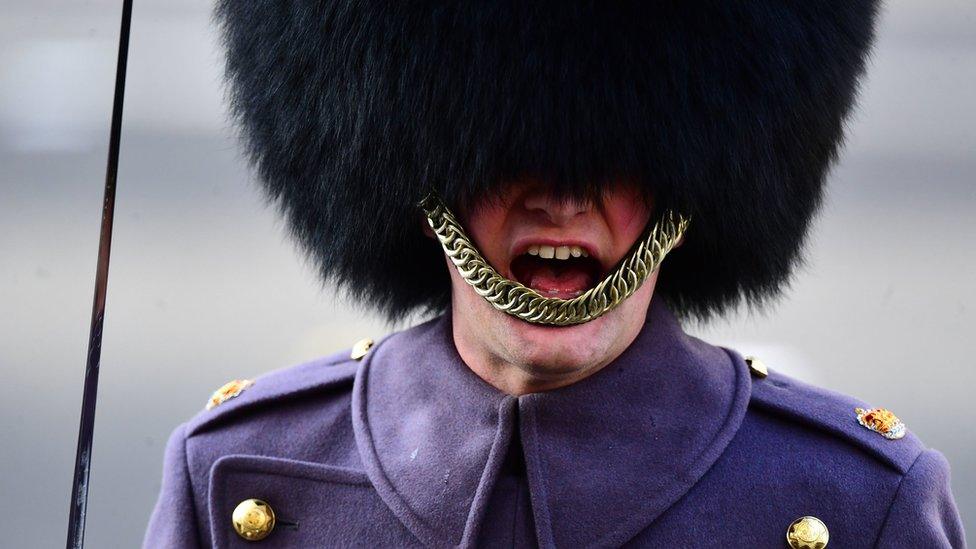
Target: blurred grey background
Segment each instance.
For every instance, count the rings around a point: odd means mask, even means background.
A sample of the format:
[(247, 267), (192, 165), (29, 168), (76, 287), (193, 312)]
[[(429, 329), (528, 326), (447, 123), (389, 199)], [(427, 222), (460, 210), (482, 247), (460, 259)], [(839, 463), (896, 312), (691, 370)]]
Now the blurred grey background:
[[(163, 449), (169, 430), (200, 410), (212, 390), (232, 378), (253, 376), (342, 348), (365, 336), (378, 336), (393, 329), (323, 289), (295, 252), (240, 159), (222, 105), (219, 58), (210, 21), (210, 3), (185, 0), (135, 2), (87, 535), (89, 547), (133, 547), (139, 543), (158, 490)], [(952, 465), (955, 494), (969, 532), (976, 531), (976, 416), (971, 399), (976, 376), (972, 346), (976, 336), (976, 134), (976, 5), (969, 0), (887, 1), (870, 71), (845, 153), (832, 176), (828, 200), (811, 239), (807, 262), (786, 299), (775, 309), (688, 328), (709, 340), (762, 356), (768, 366), (892, 409), (930, 445), (945, 453)], [(0, 428), (0, 545), (7, 547), (58, 547), (64, 543), (92, 295), (121, 1), (3, 0), (0, 16)]]

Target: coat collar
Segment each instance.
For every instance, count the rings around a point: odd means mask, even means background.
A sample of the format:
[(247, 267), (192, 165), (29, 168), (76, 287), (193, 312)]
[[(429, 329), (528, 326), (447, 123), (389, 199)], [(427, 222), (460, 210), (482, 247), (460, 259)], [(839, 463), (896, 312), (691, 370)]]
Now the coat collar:
[(361, 365), (353, 387), (353, 419), (356, 437), (368, 476), (387, 505), (421, 541), (431, 546), (472, 545), (514, 429), (521, 432), (538, 541), (543, 546), (618, 545), (630, 539), (679, 499), (708, 470), (737, 431), (749, 400), (750, 382), (747, 366), (734, 354), (686, 335), (668, 309), (657, 300), (653, 301), (645, 325), (632, 345), (610, 365), (576, 384), (551, 391), (515, 397), (502, 393), (473, 374), (456, 354), (448, 315), (395, 335), (378, 345)]

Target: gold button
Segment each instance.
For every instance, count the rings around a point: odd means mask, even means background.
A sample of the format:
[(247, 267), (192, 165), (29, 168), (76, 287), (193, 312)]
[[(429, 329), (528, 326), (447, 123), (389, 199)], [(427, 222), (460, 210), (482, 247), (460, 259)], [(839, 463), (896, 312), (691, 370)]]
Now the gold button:
[(818, 518), (811, 516), (804, 516), (797, 519), (790, 524), (786, 534), (786, 539), (788, 544), (791, 549), (823, 549), (828, 545), (829, 535), (826, 525)]
[(756, 357), (752, 356), (746, 356), (745, 360), (750, 370), (751, 374), (759, 378), (764, 378), (768, 376), (768, 370), (764, 363)]
[(246, 499), (237, 505), (232, 514), (233, 527), (240, 537), (250, 541), (256, 541), (264, 539), (271, 533), (275, 526), (275, 515), (273, 510), (267, 502), (259, 499)]
[(355, 360), (359, 360), (365, 356), (373, 345), (374, 344), (373, 340), (369, 338), (365, 338), (357, 342), (352, 348), (350, 357)]

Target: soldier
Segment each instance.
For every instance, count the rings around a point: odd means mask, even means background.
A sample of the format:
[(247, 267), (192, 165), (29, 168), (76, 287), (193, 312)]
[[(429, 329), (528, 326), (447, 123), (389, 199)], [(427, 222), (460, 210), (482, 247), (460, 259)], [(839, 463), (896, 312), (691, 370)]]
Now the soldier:
[(865, 547), (962, 547), (966, 543), (948, 485), (948, 464), (938, 452), (928, 449), (891, 412), (771, 372), (759, 361), (685, 335), (680, 319), (719, 315), (742, 303), (762, 306), (778, 296), (796, 262), (830, 164), (835, 159), (873, 34), (875, 1), (751, 2), (241, 2), (222, 0), (216, 12), (224, 34), (232, 102), (249, 155), (294, 234), (328, 280), (394, 321), (414, 312), (433, 313), (434, 319), (374, 343), (366, 339), (349, 351), (221, 387), (203, 412), (175, 430), (167, 446), (162, 490), (146, 534), (146, 547), (231, 547), (258, 540), (270, 546), (443, 546)]

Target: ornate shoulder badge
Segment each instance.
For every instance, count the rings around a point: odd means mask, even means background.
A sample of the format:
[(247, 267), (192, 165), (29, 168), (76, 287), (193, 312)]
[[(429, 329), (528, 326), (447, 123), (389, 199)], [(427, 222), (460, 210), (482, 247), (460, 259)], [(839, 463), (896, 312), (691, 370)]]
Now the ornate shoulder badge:
[(858, 423), (864, 427), (880, 434), (886, 438), (893, 440), (902, 438), (906, 432), (906, 426), (894, 413), (889, 410), (884, 408), (865, 409), (857, 407), (855, 410)]
[(210, 410), (228, 400), (237, 396), (246, 389), (255, 383), (248, 379), (236, 379), (227, 383), (215, 391), (211, 396), (206, 405), (206, 409)]

